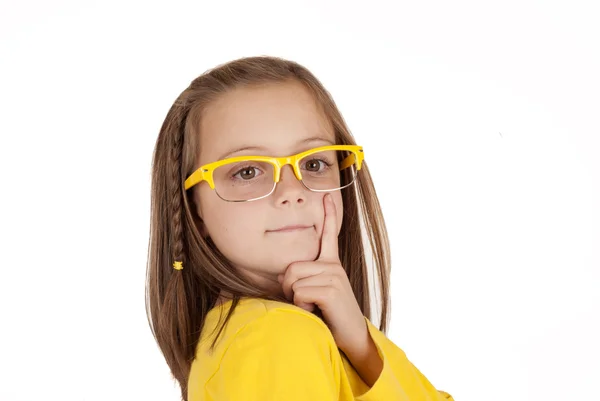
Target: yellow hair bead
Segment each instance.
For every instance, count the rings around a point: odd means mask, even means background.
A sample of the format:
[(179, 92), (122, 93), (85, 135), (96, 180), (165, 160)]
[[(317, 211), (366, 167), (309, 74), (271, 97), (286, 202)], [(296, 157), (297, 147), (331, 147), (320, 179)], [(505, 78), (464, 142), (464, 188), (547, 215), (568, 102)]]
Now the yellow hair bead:
[(182, 270), (183, 269), (182, 262), (180, 261), (175, 261), (173, 264), (174, 269), (178, 270)]

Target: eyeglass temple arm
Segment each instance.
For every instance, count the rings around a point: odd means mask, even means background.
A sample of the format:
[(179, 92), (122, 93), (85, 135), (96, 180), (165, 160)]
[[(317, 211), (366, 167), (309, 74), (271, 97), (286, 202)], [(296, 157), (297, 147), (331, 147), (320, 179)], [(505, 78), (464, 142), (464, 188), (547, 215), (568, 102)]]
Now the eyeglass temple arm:
[(340, 165), (340, 170), (343, 170), (351, 166), (355, 163), (356, 159), (355, 155), (353, 154), (351, 154), (342, 161)]

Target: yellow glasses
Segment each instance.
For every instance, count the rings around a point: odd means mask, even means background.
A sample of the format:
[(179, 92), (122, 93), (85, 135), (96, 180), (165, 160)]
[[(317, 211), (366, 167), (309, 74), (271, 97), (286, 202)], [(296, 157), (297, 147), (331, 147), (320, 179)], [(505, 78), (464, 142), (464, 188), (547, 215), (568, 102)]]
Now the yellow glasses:
[(234, 157), (207, 164), (194, 171), (185, 181), (186, 190), (205, 180), (219, 197), (226, 201), (235, 202), (243, 202), (261, 199), (271, 195), (280, 179), (281, 168), (288, 164), (292, 166), (295, 176), (307, 189), (317, 192), (329, 192), (347, 187), (354, 182), (358, 171), (361, 167), (364, 156), (362, 147), (355, 145), (332, 145), (315, 148), (289, 157), (245, 156)]

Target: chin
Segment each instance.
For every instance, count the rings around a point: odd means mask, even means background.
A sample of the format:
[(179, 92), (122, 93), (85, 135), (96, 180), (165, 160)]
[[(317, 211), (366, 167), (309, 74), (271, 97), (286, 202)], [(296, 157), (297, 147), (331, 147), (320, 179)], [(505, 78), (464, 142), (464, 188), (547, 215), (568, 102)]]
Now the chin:
[(263, 266), (269, 266), (268, 270), (274, 273), (283, 273), (291, 263), (305, 261), (313, 261), (317, 258), (319, 250), (317, 245), (308, 247), (286, 247), (272, 248), (271, 254), (269, 259), (259, 264)]
[(318, 246), (314, 247), (299, 249), (300, 248), (294, 249), (286, 250), (284, 254), (282, 249), (282, 255), (284, 255), (284, 264), (288, 265), (294, 262), (303, 261), (313, 261), (317, 258), (319, 250)]

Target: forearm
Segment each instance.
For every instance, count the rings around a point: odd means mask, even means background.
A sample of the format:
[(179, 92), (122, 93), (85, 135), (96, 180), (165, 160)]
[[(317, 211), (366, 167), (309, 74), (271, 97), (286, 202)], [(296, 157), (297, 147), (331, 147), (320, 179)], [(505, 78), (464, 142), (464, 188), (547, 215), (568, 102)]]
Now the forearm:
[(378, 352), (375, 344), (367, 328), (362, 337), (362, 341), (359, 342), (360, 346), (352, 350), (344, 351), (349, 360), (365, 384), (371, 387), (377, 380), (383, 368), (383, 362)]

